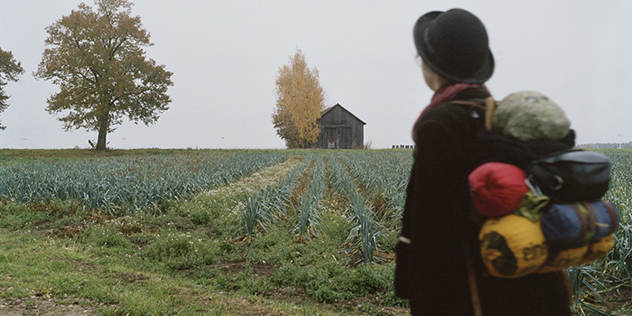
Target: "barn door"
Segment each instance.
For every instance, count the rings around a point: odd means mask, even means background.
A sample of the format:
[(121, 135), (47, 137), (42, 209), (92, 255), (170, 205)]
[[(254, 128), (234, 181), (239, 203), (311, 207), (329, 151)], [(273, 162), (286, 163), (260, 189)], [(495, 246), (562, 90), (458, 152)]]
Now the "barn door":
[(340, 138), (339, 136), (338, 148), (349, 149), (353, 147), (351, 128), (352, 127), (346, 126), (342, 126), (344, 127), (339, 127), (339, 132)]
[(324, 148), (330, 149), (334, 149), (338, 148), (338, 143), (337, 145), (338, 139), (338, 133), (337, 128), (326, 127), (324, 130), (325, 142), (326, 147)]

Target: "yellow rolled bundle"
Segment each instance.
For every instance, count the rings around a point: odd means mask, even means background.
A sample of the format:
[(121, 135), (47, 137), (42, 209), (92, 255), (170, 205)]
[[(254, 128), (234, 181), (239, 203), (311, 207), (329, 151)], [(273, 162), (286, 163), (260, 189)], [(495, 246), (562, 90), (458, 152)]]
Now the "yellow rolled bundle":
[(614, 234), (609, 235), (599, 239), (590, 245), (586, 254), (578, 264), (583, 264), (591, 262), (596, 260), (606, 255), (615, 245), (615, 241)]
[(562, 270), (574, 266), (594, 261), (604, 256), (613, 248), (615, 243), (614, 234), (609, 235), (589, 244), (568, 249), (558, 249), (549, 247), (540, 227), (540, 221), (533, 221), (517, 214), (511, 214), (496, 218), (491, 218), (485, 221), (479, 234), (479, 240), (481, 255), (483, 263), (490, 275), (502, 278), (518, 278), (533, 273), (545, 273)]
[(543, 267), (536, 272), (538, 273), (546, 273), (565, 269), (573, 266), (580, 265), (594, 261), (604, 256), (614, 247), (615, 243), (614, 234), (610, 234), (610, 235), (603, 237), (592, 243), (579, 247), (557, 251), (552, 251)]
[(540, 221), (534, 222), (524, 217), (518, 215), (510, 214), (502, 217), (489, 219), (483, 224), (479, 236), (480, 248), (483, 262), (490, 274), (496, 277), (509, 278), (517, 278), (537, 271), (545, 263), (548, 253), (548, 248), (545, 242), (544, 236), (540, 228)]
[(560, 270), (565, 269), (571, 266), (578, 265), (587, 253), (588, 249), (588, 244), (583, 246), (559, 251), (553, 251), (547, 259), (545, 263), (536, 273), (546, 273)]

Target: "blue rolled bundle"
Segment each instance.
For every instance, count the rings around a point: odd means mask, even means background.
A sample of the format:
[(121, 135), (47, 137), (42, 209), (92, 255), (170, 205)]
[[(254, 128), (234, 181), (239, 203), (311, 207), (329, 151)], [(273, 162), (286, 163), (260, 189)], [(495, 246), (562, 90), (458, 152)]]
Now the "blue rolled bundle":
[[(541, 228), (546, 240), (550, 245), (562, 248), (582, 245), (593, 242), (612, 233), (618, 222), (616, 209), (612, 203), (601, 201), (596, 202), (569, 204), (553, 204), (548, 211), (542, 218), (541, 223)], [(607, 207), (611, 207), (610, 211)]]

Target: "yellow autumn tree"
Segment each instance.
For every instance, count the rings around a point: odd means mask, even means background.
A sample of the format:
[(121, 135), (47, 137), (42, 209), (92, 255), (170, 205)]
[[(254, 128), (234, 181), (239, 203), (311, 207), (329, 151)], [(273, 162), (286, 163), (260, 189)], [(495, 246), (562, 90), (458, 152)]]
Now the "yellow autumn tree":
[(277, 97), (276, 107), (272, 116), (274, 126), (279, 136), (285, 141), (288, 148), (308, 148), (317, 141), (320, 130), (317, 121), (320, 117), (323, 110), (324, 93), (319, 81), (319, 74), (316, 68), (309, 68), (302, 52), (299, 48), (294, 55), (290, 57), (290, 64), (281, 66), (275, 81)]

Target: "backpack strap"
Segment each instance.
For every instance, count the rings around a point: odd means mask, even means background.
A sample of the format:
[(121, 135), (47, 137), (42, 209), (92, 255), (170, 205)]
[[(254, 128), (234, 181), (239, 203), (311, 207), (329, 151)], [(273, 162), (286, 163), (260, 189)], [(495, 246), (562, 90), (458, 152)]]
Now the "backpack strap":
[(604, 205), (608, 211), (610, 216), (611, 222), (611, 228), (607, 235), (609, 235), (615, 232), (618, 227), (619, 223), (619, 220), (618, 215), (616, 211), (612, 205), (608, 202), (604, 201), (601, 201)]
[(482, 308), (476, 279), (476, 275), (473, 261), (471, 252), (464, 242), (464, 249), (466, 260), (468, 276), (468, 282), (470, 289), (470, 293), (472, 302), (472, 306), (474, 314), (474, 316), (483, 316), (482, 312)]
[(587, 226), (588, 231), (587, 236), (587, 241), (592, 239), (596, 233), (597, 225), (597, 220), (594, 207), (592, 206), (590, 202), (585, 202), (581, 205), (587, 210), (588, 228)]
[(587, 221), (587, 217), (585, 213), (585, 209), (582, 209), (580, 205), (574, 204), (569, 204), (576, 213), (578, 218), (579, 218), (581, 225), (580, 235), (578, 237), (575, 241), (575, 245), (580, 245), (585, 241), (587, 233), (589, 223)]
[(492, 97), (489, 97), (485, 99), (485, 127), (490, 131), (492, 131), (493, 125), (493, 115), (495, 111), (496, 107), (496, 103)]
[(493, 115), (496, 108), (496, 101), (491, 97), (487, 97), (481, 102), (458, 100), (449, 101), (450, 103), (463, 105), (467, 105), (471, 107), (471, 109), (477, 108), (485, 110), (485, 118), (484, 125), (487, 130), (491, 131), (493, 127)]

